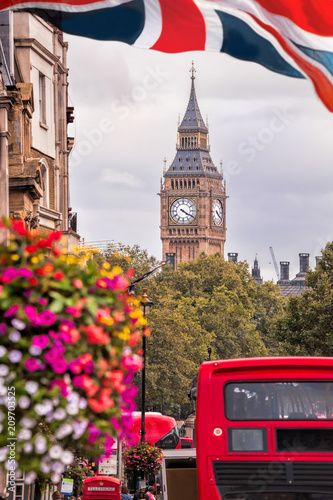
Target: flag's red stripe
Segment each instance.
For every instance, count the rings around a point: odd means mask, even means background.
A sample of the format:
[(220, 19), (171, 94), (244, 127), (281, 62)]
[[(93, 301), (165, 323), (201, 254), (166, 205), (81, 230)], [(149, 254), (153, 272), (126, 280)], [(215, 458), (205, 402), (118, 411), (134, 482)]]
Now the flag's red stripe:
[(292, 58), (311, 80), (315, 88), (318, 95), (329, 111), (333, 112), (333, 87), (330, 81), (320, 69), (313, 65), (302, 57), (302, 56), (295, 52), (279, 33), (272, 27), (260, 21), (256, 17), (252, 16), (258, 24), (273, 35), (287, 54), (291, 56)]
[(202, 14), (192, 0), (160, 0), (160, 4), (162, 19), (162, 31), (160, 37), (151, 49), (157, 50), (162, 52), (173, 53), (197, 50), (205, 50), (206, 32), (205, 23)]
[(255, 1), (268, 11), (274, 14), (288, 18), (301, 28), (311, 33), (323, 36), (333, 36), (333, 0), (257, 0)]

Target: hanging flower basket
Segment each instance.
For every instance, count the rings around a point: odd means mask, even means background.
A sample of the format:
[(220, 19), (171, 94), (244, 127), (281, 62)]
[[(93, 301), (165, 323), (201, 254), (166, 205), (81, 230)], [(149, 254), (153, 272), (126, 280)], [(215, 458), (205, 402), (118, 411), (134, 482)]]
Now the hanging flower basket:
[(136, 445), (136, 446), (125, 448), (123, 452), (123, 460), (124, 472), (127, 477), (133, 476), (137, 474), (143, 473), (147, 475), (152, 474), (157, 474), (161, 470), (162, 466), (163, 453), (162, 453), (161, 449), (147, 442), (143, 442)]
[(109, 269), (108, 264), (99, 270), (85, 258), (64, 254), (56, 245), (62, 234), (57, 231), (42, 237), (26, 230), (23, 221), (0, 221), (0, 230), (8, 226), (12, 233), (9, 245), (0, 245), (0, 462), (9, 472), (13, 468), (26, 472), (26, 482), (32, 482), (37, 475), (50, 475), (54, 482), (58, 482), (65, 467), (73, 462), (73, 450), (79, 447), (85, 449), (91, 458), (97, 458), (103, 448), (109, 454), (115, 437), (125, 438), (129, 433), (136, 389), (132, 383), (135, 372), (141, 369), (142, 361), (135, 348), (140, 337), (139, 331), (144, 322), (138, 306), (126, 295), (128, 281), (120, 268)]

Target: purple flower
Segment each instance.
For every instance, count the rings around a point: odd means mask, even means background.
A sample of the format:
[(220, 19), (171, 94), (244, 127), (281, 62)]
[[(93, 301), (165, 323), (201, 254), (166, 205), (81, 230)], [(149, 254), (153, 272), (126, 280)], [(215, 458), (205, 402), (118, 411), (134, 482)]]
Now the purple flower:
[(21, 352), (17, 350), (14, 350), (9, 353), (9, 359), (12, 363), (16, 363), (20, 361), (22, 357), (22, 353)]
[(20, 268), (18, 271), (18, 275), (26, 279), (33, 277), (33, 272), (30, 270), (26, 268)]
[(38, 321), (39, 325), (48, 326), (52, 325), (55, 321), (56, 320), (56, 316), (55, 313), (49, 310), (44, 310), (46, 311), (41, 312), (38, 317)]
[(24, 291), (23, 295), (26, 297), (30, 297), (32, 294), (32, 290), (30, 289), (28, 289)]
[(48, 301), (47, 300), (43, 298), (39, 298), (37, 302), (42, 305), (47, 305), (48, 303)]
[(88, 375), (90, 375), (94, 370), (94, 364), (92, 360), (89, 360), (83, 367), (83, 371)]
[(0, 334), (1, 336), (5, 335), (7, 328), (6, 324), (2, 323), (0, 323)]
[(21, 335), (19, 331), (15, 330), (13, 330), (9, 335), (9, 340), (10, 340), (15, 343), (19, 341), (21, 337)]
[(36, 359), (32, 358), (28, 358), (25, 362), (25, 367), (30, 371), (34, 371), (38, 370), (41, 366), (40, 362)]
[(10, 317), (14, 316), (18, 309), (19, 309), (19, 305), (18, 304), (14, 304), (4, 313), (4, 317)]
[(39, 348), (44, 349), (49, 343), (49, 339), (47, 335), (45, 333), (44, 335), (34, 336), (32, 339), (32, 345)]
[(12, 326), (18, 330), (22, 330), (25, 329), (26, 325), (24, 322), (18, 319), (14, 318), (11, 322)]

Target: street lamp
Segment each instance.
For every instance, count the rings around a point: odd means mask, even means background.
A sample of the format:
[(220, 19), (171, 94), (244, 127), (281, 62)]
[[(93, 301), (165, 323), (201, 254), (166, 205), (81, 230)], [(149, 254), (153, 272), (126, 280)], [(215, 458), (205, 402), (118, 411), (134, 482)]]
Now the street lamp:
[[(141, 421), (141, 442), (145, 442), (145, 386), (146, 354), (146, 343), (145, 326), (143, 330), (142, 341), (142, 351), (143, 351), (142, 355), (143, 359), (142, 378), (142, 400)], [(142, 297), (140, 301), (140, 309), (145, 319), (149, 313), (151, 308), (154, 304), (147, 296), (147, 290), (148, 289), (144, 288)]]

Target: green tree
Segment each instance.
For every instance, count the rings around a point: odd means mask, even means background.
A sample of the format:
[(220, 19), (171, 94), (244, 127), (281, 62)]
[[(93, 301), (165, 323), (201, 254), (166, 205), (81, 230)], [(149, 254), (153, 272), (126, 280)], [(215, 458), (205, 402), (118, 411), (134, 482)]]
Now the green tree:
[(226, 262), (220, 254), (208, 256), (202, 254), (197, 260), (182, 264), (174, 271), (167, 267), (150, 282), (148, 292), (155, 305), (150, 314), (148, 321), (152, 334), (148, 341), (147, 356), (147, 397), (148, 405), (159, 404), (164, 405), (169, 404), (170, 408), (183, 408), (187, 400), (187, 393), (192, 379), (196, 374), (201, 363), (207, 356), (207, 347), (213, 348), (213, 359), (244, 357), (266, 356), (275, 353), (276, 347), (270, 336), (271, 326), (282, 311), (283, 300), (278, 286), (271, 283), (259, 286), (255, 283), (250, 274), (246, 263), (236, 263)]
[(292, 297), (288, 300), (284, 314), (276, 323), (275, 336), (278, 342), (282, 343), (285, 350), (289, 355), (320, 356), (333, 356), (333, 243), (329, 242), (326, 246), (322, 253), (322, 258), (319, 262), (315, 270), (309, 270), (307, 274), (306, 284), (310, 287), (300, 296)]

